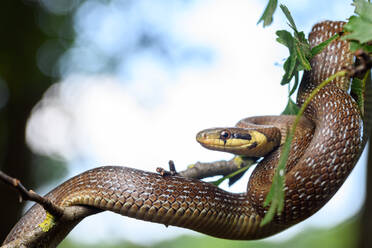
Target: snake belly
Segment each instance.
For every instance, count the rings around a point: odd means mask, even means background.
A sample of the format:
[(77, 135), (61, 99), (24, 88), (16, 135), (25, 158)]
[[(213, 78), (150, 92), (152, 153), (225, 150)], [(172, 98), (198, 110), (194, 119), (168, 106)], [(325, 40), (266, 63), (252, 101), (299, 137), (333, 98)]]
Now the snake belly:
[[(322, 207), (336, 192), (345, 180), (355, 165), (365, 144), (366, 138), (363, 138), (363, 122), (355, 101), (347, 92), (349, 85), (349, 78), (339, 78), (321, 90), (310, 103), (305, 112), (305, 122), (309, 124), (306, 132), (299, 131), (292, 146), (285, 179), (285, 204), (283, 213), (276, 216), (272, 222), (261, 227), (260, 223), (267, 210), (262, 205), (270, 187), (281, 149), (276, 149), (268, 154), (256, 167), (249, 180), (247, 192), (238, 194), (230, 193), (203, 181), (174, 176), (162, 176), (158, 174), (124, 167), (109, 166), (92, 169), (70, 179), (49, 193), (47, 197), (57, 204), (64, 207), (79, 205), (112, 211), (123, 215), (143, 220), (188, 228), (203, 233), (221, 238), (247, 240), (263, 238), (279, 232), (309, 217)], [(352, 56), (349, 51), (347, 42), (337, 39), (330, 44), (324, 51), (314, 57), (311, 62), (312, 70), (305, 72), (298, 95), (297, 104), (301, 105), (312, 90), (324, 79), (352, 63)], [(28, 233), (36, 229), (45, 218), (45, 210), (36, 204), (20, 220), (11, 231), (4, 242), (5, 244), (21, 238)], [(329, 38), (334, 34), (342, 31), (343, 22), (325, 21), (314, 26), (309, 38), (312, 47)], [(265, 120), (266, 124), (288, 123), (291, 117), (276, 116)], [(57, 225), (49, 232), (58, 233), (59, 226)], [(65, 236), (70, 230), (64, 230)], [(47, 237), (49, 242), (54, 237)], [(77, 224), (72, 222), (71, 228)]]

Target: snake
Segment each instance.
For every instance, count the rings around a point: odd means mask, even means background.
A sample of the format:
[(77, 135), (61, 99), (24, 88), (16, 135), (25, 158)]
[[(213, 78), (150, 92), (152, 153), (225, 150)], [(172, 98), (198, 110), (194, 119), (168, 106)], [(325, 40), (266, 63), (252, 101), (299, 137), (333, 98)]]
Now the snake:
[[(235, 127), (211, 128), (199, 132), (196, 137), (197, 141), (206, 148), (245, 156), (262, 157), (250, 176), (246, 193), (231, 193), (207, 182), (175, 175), (164, 175), (121, 166), (103, 166), (86, 171), (66, 181), (44, 196), (56, 205), (66, 208), (75, 206), (91, 210), (76, 217), (75, 221), (61, 224), (58, 218), (35, 247), (54, 247), (87, 215), (106, 210), (137, 219), (190, 229), (219, 238), (239, 240), (251, 240), (264, 238), (280, 232), (310, 217), (329, 201), (346, 179), (354, 167), (367, 141), (367, 137), (361, 113), (355, 100), (348, 92), (351, 79), (347, 77), (339, 77), (326, 86), (320, 89), (306, 108), (294, 136), (285, 170), (284, 209), (268, 224), (260, 225), (268, 209), (263, 204), (270, 188), (287, 133), (294, 121), (294, 117), (289, 115), (249, 117), (239, 121)], [(323, 51), (312, 58), (310, 71), (305, 71), (297, 95), (297, 105), (301, 106), (309, 95), (324, 79), (354, 63), (347, 41), (338, 38), (330, 43)], [(11, 244), (40, 228), (40, 224), (46, 220), (48, 213), (36, 203), (16, 224), (5, 239), (3, 245)], [(344, 21), (324, 21), (315, 25), (309, 35), (309, 43), (312, 48), (343, 30)]]

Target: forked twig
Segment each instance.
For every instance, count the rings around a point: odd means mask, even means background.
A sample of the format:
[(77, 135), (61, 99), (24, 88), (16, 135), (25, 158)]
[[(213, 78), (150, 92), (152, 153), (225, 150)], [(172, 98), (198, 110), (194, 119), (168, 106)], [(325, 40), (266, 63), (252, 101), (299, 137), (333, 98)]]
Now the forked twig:
[(62, 216), (64, 212), (64, 209), (56, 205), (48, 199), (45, 197), (41, 196), (33, 191), (34, 190), (27, 190), (19, 180), (15, 178), (11, 177), (4, 173), (5, 172), (0, 171), (0, 180), (9, 185), (19, 192), (20, 196), (20, 201), (25, 200), (30, 200), (35, 202), (41, 205), (44, 209), (57, 218)]

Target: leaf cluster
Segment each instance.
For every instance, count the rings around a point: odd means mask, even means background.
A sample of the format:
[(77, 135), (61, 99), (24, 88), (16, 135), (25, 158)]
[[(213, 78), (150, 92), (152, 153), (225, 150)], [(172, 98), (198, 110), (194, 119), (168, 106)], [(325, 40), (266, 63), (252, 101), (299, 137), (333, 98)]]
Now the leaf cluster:
[(304, 70), (310, 70), (311, 68), (309, 61), (309, 58), (311, 58), (311, 51), (310, 46), (305, 36), (304, 32), (299, 32), (293, 19), (288, 8), (284, 5), (279, 5), (288, 20), (289, 24), (293, 31), (293, 35), (289, 32), (285, 30), (280, 30), (276, 32), (277, 36), (278, 36), (277, 41), (287, 47), (289, 50), (290, 55), (286, 60), (284, 64), (285, 75), (283, 77), (281, 83), (283, 85), (288, 84), (292, 80), (293, 76), (298, 83), (298, 72)]
[[(283, 68), (285, 72), (281, 82), (282, 85), (288, 84), (290, 87), (290, 83), (294, 77), (294, 84), (291, 90), (289, 86), (289, 92), (288, 103), (283, 114), (296, 114), (296, 121), (287, 136), (283, 148), (276, 171), (274, 175), (272, 185), (264, 203), (264, 207), (270, 206), (261, 224), (261, 226), (270, 222), (276, 214), (280, 214), (283, 210), (284, 204), (285, 167), (289, 154), (290, 148), (297, 122), (301, 117), (306, 106), (317, 92), (321, 88), (337, 76), (345, 75), (347, 71), (340, 71), (324, 81), (312, 92), (310, 96), (299, 110), (298, 106), (292, 101), (290, 97), (297, 89), (299, 82), (299, 72), (303, 70), (310, 70), (311, 66), (309, 61), (317, 54), (321, 52), (328, 44), (339, 37), (339, 33), (335, 35), (311, 49), (309, 44), (303, 32), (299, 32), (291, 15), (287, 7), (281, 4), (280, 6), (288, 21), (290, 26), (293, 31), (293, 35), (289, 32), (285, 30), (280, 30), (275, 33), (278, 35), (277, 41), (287, 47), (289, 51), (289, 56), (284, 63)], [(372, 4), (364, 0), (354, 0), (355, 10), (356, 16), (352, 16), (344, 28), (347, 33), (343, 38), (351, 41), (351, 50), (354, 51), (362, 48), (369, 53), (372, 53)], [(354, 78), (351, 89), (357, 97), (359, 106), (362, 113), (364, 108), (364, 86), (369, 73), (362, 79)], [(263, 18), (270, 19), (267, 17), (260, 17)], [(274, 13), (275, 9), (270, 12)], [(267, 14), (265, 10), (264, 15)]]
[[(297, 115), (296, 120), (286, 138), (276, 171), (274, 175), (271, 187), (264, 203), (265, 207), (270, 206), (260, 226), (267, 224), (274, 218), (275, 214), (280, 214), (284, 207), (284, 202), (285, 168), (296, 126), (304, 111), (307, 105), (319, 90), (338, 76), (344, 76), (347, 72), (344, 70), (336, 73), (321, 83), (311, 94), (311, 95), (300, 108), (291, 99), (291, 95), (297, 90), (299, 83), (299, 73), (304, 70), (311, 70), (310, 60), (334, 40), (340, 37), (338, 33), (327, 40), (312, 48), (305, 36), (304, 32), (298, 30), (289, 10), (285, 5), (279, 5), (287, 19), (293, 34), (286, 30), (279, 30), (276, 32), (277, 36), (277, 41), (287, 47), (289, 51), (289, 56), (285, 61), (283, 67), (285, 72), (281, 81), (281, 85), (288, 84), (289, 90), (288, 102), (286, 107), (282, 114)], [(355, 7), (355, 15), (349, 18), (349, 22), (344, 26), (345, 34), (340, 38), (349, 40), (351, 51), (362, 49), (368, 53), (372, 53), (372, 4), (366, 0), (354, 0), (353, 4)], [(364, 104), (364, 93), (366, 80), (370, 77), (368, 72), (363, 79), (354, 78), (351, 88), (351, 92), (357, 97), (359, 107), (363, 114)], [(264, 27), (270, 25), (273, 20), (273, 15), (277, 7), (277, 0), (269, 0), (268, 4), (258, 23), (263, 22)], [(235, 175), (235, 174), (221, 179), (218, 183)], [(291, 89), (290, 83), (294, 78), (294, 83)]]
[(355, 15), (351, 16), (347, 24), (345, 24), (344, 29), (347, 33), (343, 36), (343, 40), (344, 39), (350, 40), (350, 47), (353, 52), (357, 50), (362, 49), (368, 53), (372, 53), (372, 5), (369, 1), (363, 0), (354, 0), (353, 4), (355, 7)]
[[(277, 41), (287, 47), (289, 51), (289, 56), (286, 60), (283, 66), (285, 73), (281, 81), (281, 85), (289, 84), (294, 77), (295, 81), (292, 89), (288, 92), (290, 97), (296, 90), (298, 86), (299, 80), (299, 73), (304, 70), (311, 70), (311, 66), (309, 61), (317, 54), (321, 52), (327, 45), (340, 35), (335, 35), (311, 49), (308, 40), (307, 40), (303, 31), (299, 32), (288, 8), (284, 5), (280, 5), (280, 6), (288, 21), (289, 26), (293, 29), (293, 35), (286, 30), (280, 30), (276, 32), (277, 36), (278, 36)], [(288, 105), (291, 106), (290, 100)]]

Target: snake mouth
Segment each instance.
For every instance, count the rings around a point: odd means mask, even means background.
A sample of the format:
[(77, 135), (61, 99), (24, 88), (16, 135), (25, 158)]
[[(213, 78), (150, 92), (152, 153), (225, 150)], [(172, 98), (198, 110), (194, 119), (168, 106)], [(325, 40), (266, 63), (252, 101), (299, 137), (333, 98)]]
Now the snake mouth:
[(260, 157), (265, 155), (273, 149), (275, 145), (271, 142), (269, 142), (266, 136), (260, 132), (253, 130), (238, 128), (212, 128), (201, 131), (197, 134), (196, 139), (202, 146), (209, 149), (218, 151), (222, 151), (232, 153), (236, 155), (241, 155), (255, 157)]

